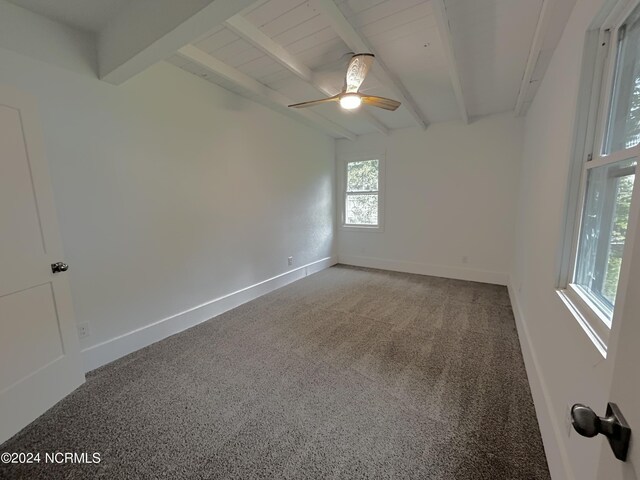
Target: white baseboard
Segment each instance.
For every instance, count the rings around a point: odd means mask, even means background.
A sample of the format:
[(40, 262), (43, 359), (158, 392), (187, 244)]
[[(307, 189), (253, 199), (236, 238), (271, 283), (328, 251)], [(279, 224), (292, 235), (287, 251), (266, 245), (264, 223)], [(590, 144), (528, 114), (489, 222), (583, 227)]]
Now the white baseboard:
[(327, 268), (337, 263), (337, 257), (333, 256), (313, 262), (220, 297), (114, 338), (81, 350), (85, 373), (126, 355), (212, 318), (238, 306), (302, 278)]
[(348, 255), (339, 255), (338, 259), (339, 263), (356, 266), (373, 268), (425, 275), (472, 281), (502, 285), (507, 285), (508, 276), (506, 273), (449, 266), (425, 264), (405, 261)]
[(552, 480), (575, 480), (564, 442), (566, 435), (562, 430), (562, 424), (555, 419), (553, 413), (553, 406), (546, 383), (541, 371), (536, 350), (531, 340), (529, 332), (512, 279), (508, 282), (508, 290), (513, 310), (521, 348), (541, 434)]

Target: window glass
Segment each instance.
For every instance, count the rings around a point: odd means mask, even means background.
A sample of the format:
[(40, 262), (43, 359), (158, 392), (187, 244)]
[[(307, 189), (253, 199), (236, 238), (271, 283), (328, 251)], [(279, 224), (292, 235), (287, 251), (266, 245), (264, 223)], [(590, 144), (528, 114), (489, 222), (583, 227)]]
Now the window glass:
[(355, 161), (346, 163), (346, 184), (344, 208), (345, 206), (344, 221), (345, 225), (373, 227), (379, 226), (379, 185), (380, 161), (376, 159)]
[(590, 298), (609, 319), (611, 318), (617, 290), (623, 251), (626, 237), (635, 174), (636, 160), (630, 159), (590, 169), (588, 175), (586, 196), (582, 219), (575, 276), (574, 281)]
[(604, 145), (604, 154), (609, 154), (613, 152), (628, 149), (634, 147), (640, 143), (640, 47), (640, 4), (628, 18), (623, 26), (619, 28), (616, 65), (614, 78), (611, 104), (608, 121), (607, 133)]
[(347, 192), (378, 191), (379, 164), (379, 160), (366, 160), (362, 161), (349, 162), (347, 165)]
[(378, 195), (348, 195), (346, 199), (346, 224), (359, 225), (378, 225)]

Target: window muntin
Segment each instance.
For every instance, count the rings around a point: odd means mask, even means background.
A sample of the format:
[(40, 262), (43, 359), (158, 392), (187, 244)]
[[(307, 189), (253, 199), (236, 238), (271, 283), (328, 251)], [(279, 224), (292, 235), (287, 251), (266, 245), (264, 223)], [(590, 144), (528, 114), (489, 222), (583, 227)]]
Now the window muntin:
[(379, 223), (380, 201), (380, 192), (379, 188), (380, 178), (380, 160), (376, 159), (350, 161), (346, 163), (346, 171), (344, 209), (344, 225), (349, 226), (379, 227)]

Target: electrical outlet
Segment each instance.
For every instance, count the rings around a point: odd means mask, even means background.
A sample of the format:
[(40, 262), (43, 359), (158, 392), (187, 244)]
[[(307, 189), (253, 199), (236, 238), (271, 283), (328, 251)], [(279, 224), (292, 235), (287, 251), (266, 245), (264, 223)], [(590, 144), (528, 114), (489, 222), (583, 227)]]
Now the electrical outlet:
[(288, 258), (288, 265), (291, 266), (293, 265), (293, 258), (294, 257), (290, 256)]
[(90, 335), (89, 324), (88, 322), (84, 322), (86, 323), (78, 324), (77, 329), (78, 333), (78, 337), (81, 339), (87, 338)]

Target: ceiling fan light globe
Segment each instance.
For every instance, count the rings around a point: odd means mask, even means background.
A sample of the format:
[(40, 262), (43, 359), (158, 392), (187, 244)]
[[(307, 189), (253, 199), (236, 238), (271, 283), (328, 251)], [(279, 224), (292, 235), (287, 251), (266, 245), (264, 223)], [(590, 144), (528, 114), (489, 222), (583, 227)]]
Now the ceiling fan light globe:
[(361, 106), (362, 101), (359, 95), (353, 94), (348, 95), (344, 95), (340, 98), (339, 103), (340, 101), (340, 105), (343, 109), (350, 110), (356, 109)]

